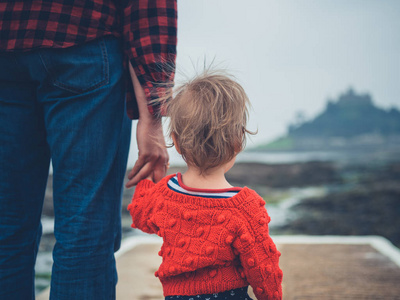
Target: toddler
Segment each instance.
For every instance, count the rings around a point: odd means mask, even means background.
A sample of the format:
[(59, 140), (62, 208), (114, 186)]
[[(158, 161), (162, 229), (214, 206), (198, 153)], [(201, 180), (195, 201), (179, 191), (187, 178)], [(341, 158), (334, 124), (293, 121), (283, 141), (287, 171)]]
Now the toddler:
[(251, 284), (257, 299), (282, 299), (282, 272), (278, 264), (280, 254), (269, 235), (268, 226), (270, 219), (265, 208), (265, 201), (254, 191), (246, 187), (232, 187), (225, 178), (225, 173), (233, 166), (236, 156), (244, 147), (246, 134), (250, 133), (246, 128), (248, 112), (247, 107), (249, 101), (242, 87), (228, 76), (223, 74), (206, 72), (178, 88), (176, 97), (168, 103), (167, 113), (170, 118), (169, 134), (176, 148), (187, 164), (187, 172), (169, 175), (156, 184), (146, 178), (137, 185), (132, 202), (128, 207), (133, 221), (132, 227), (137, 228), (147, 233), (155, 233), (163, 238), (163, 244), (159, 253), (163, 261), (155, 274), (162, 283), (165, 299), (195, 300), (202, 299), (251, 299), (247, 293), (247, 287)]

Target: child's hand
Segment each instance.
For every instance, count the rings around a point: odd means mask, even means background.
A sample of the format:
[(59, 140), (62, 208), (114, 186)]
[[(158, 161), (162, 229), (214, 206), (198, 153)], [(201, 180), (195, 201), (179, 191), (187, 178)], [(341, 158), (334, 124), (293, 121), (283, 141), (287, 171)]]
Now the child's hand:
[[(154, 183), (156, 183), (156, 180), (154, 178), (154, 172), (150, 173), (146, 178), (143, 178), (151, 181)], [(168, 170), (170, 165), (169, 161), (166, 166), (167, 171)]]
[(144, 179), (146, 179), (151, 181), (154, 182), (153, 178), (153, 174), (151, 174)]

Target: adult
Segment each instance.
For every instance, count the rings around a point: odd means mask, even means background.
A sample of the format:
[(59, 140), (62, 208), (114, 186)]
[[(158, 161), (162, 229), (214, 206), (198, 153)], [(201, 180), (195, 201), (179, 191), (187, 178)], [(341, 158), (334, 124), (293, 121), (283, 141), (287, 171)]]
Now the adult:
[(164, 99), (173, 81), (176, 46), (176, 0), (170, 0), (46, 0), (21, 1), (0, 1), (0, 300), (34, 300), (34, 267), (42, 230), (40, 220), (50, 160), (53, 166), (53, 190), (56, 244), (54, 248), (50, 298), (59, 300), (94, 299), (115, 299), (115, 287), (117, 280), (114, 253), (120, 246), (121, 232), (120, 220), (122, 188), (130, 141), (131, 119), (138, 118), (137, 133), (139, 158), (129, 176), (128, 187), (135, 185), (139, 180), (151, 174), (156, 182), (165, 175), (168, 156), (165, 148), (160, 118), (162, 107), (159, 99)]

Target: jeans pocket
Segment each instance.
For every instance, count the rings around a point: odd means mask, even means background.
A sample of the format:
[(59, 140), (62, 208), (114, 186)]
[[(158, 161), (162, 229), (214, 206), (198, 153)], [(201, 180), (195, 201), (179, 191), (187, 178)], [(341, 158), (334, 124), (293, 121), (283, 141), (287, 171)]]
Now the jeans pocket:
[(44, 49), (40, 53), (41, 59), (53, 85), (73, 93), (79, 94), (90, 91), (105, 85), (109, 83), (109, 66), (107, 50), (104, 39), (104, 37), (96, 40), (88, 42), (84, 44), (60, 49)]

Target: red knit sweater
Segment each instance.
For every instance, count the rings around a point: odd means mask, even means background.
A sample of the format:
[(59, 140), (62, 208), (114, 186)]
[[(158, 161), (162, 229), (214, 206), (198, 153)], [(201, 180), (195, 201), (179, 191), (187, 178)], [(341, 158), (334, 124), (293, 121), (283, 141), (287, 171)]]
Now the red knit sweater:
[(282, 298), (282, 272), (278, 264), (280, 254), (269, 235), (267, 225), (270, 219), (265, 208), (265, 202), (256, 192), (246, 187), (233, 197), (224, 199), (207, 198), (185, 195), (171, 190), (167, 184), (172, 175), (166, 177), (156, 184), (148, 180), (143, 180), (137, 185), (132, 202), (128, 207), (133, 221), (132, 227), (137, 228), (148, 233), (155, 233), (163, 238), (163, 245), (159, 253), (162, 257), (162, 263), (155, 274), (160, 280), (163, 286), (164, 296), (210, 294), (251, 285), (258, 300)]

